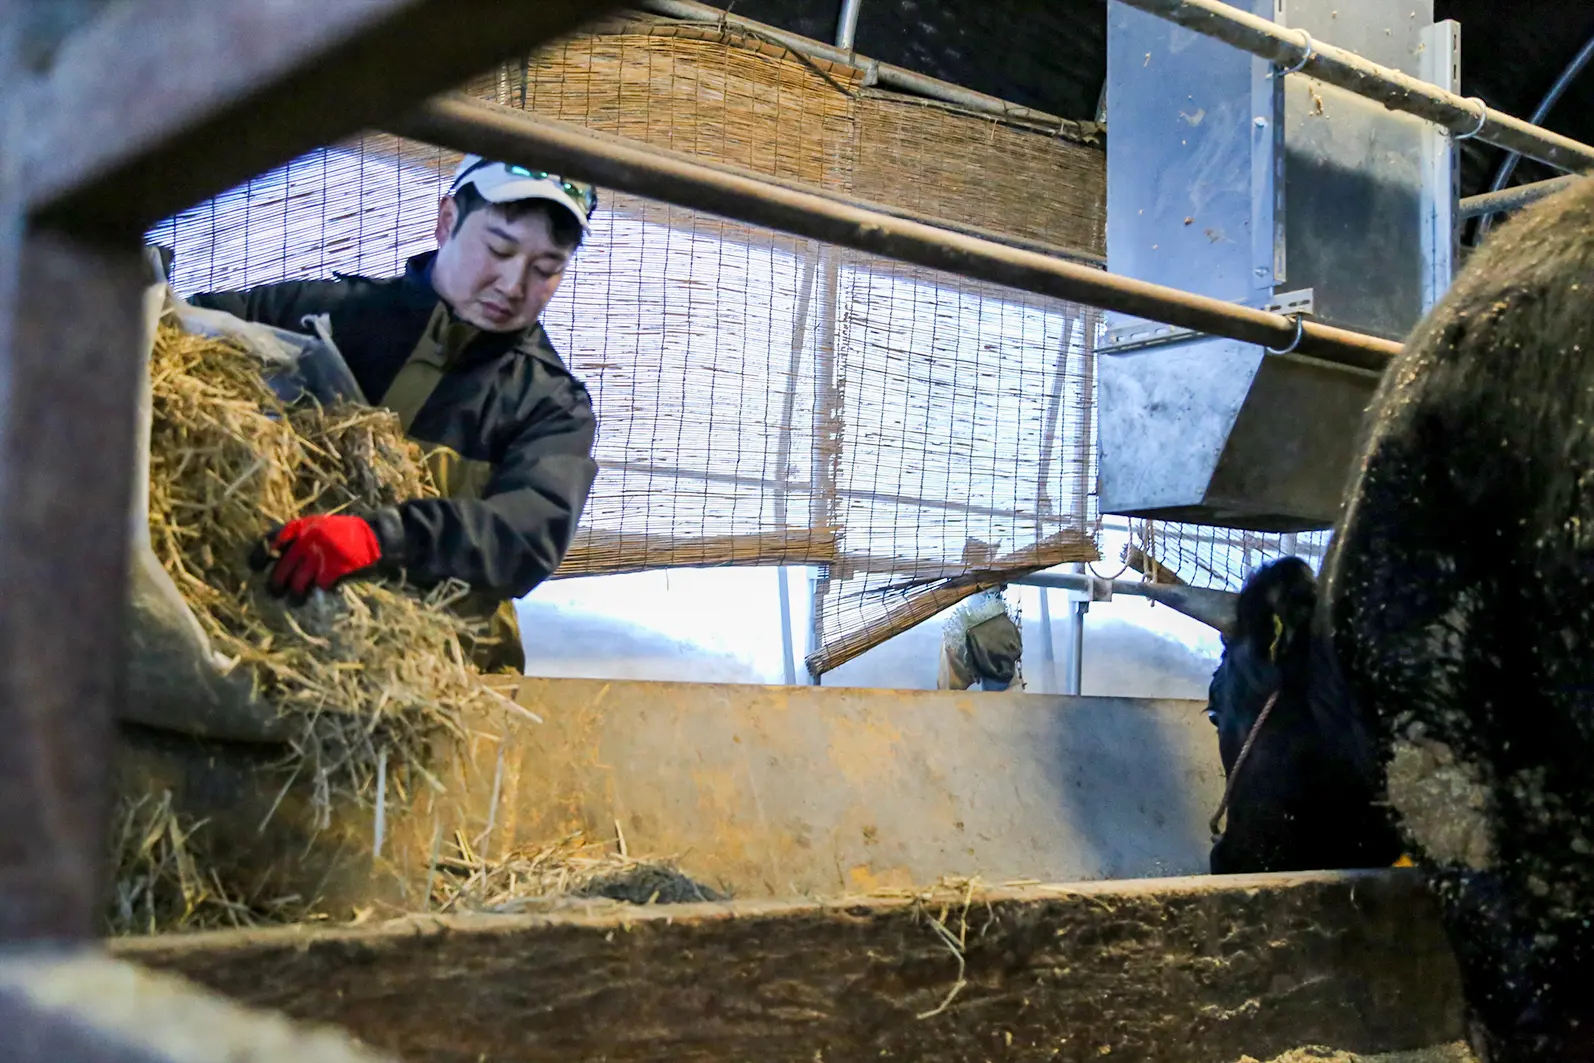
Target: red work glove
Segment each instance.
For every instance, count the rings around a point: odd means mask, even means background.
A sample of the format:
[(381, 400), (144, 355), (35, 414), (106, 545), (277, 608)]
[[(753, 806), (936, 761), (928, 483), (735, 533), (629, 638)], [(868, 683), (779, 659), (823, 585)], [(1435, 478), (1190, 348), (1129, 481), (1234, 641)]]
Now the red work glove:
[(327, 591), (343, 579), (371, 568), (381, 560), (381, 550), (374, 528), (362, 517), (346, 516), (313, 516), (294, 520), (268, 536), (250, 559), (257, 571), (272, 564), (268, 585), (273, 594), (280, 596), (286, 593), (295, 604), (303, 604), (313, 586)]

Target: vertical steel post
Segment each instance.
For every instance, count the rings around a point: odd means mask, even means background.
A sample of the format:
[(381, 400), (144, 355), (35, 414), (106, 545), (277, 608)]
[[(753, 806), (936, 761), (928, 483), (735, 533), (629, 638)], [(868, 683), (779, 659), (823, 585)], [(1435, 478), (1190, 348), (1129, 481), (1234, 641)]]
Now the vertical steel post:
[[(1423, 308), (1425, 312), (1433, 307), (1448, 289), (1453, 279), (1461, 228), (1458, 219), (1460, 169), (1455, 135), (1443, 126), (1433, 125), (1428, 128), (1423, 139), (1425, 177), (1421, 187), (1420, 220), (1423, 262), (1426, 267), (1423, 278)], [(1423, 30), (1422, 77), (1447, 92), (1456, 92), (1460, 86), (1460, 25), (1452, 19), (1435, 23)]]
[[(1090, 604), (1090, 593), (1070, 592), (1069, 669), (1066, 693), (1077, 696), (1082, 693), (1085, 618)], [(1074, 572), (1089, 579), (1089, 567), (1081, 562), (1071, 566)]]
[[(796, 394), (802, 362), (802, 352), (807, 340), (809, 313), (817, 279), (819, 250), (810, 242), (805, 252), (807, 262), (800, 288), (789, 357), (781, 423), (784, 429), (777, 446), (775, 461), (776, 494), (774, 507), (776, 523), (784, 529), (788, 515), (788, 470), (790, 465), (792, 421), (794, 416)], [(778, 569), (778, 583), (783, 653), (783, 677), (786, 685), (796, 685), (796, 662), (790, 600), (790, 584), (789, 567), (783, 563)], [(813, 507), (810, 505), (809, 524), (813, 524)]]
[(1046, 664), (1047, 692), (1056, 691), (1059, 686), (1054, 638), (1049, 601), (1049, 590), (1043, 587), (1039, 589), (1041, 627), (1044, 639), (1043, 648), (1043, 658)]
[(854, 50), (857, 26), (862, 0), (842, 0), (835, 43), (838, 48), (849, 52)]
[[(818, 334), (815, 361), (815, 401), (812, 470), (814, 526), (830, 531), (838, 526), (835, 466), (842, 428), (836, 348), (838, 323), (839, 284), (842, 248), (821, 245), (817, 251), (821, 264), (818, 291)], [(813, 653), (823, 648), (823, 602), (828, 590), (825, 576), (817, 572), (811, 584), (809, 619)], [(811, 685), (820, 685), (820, 674), (809, 667)]]

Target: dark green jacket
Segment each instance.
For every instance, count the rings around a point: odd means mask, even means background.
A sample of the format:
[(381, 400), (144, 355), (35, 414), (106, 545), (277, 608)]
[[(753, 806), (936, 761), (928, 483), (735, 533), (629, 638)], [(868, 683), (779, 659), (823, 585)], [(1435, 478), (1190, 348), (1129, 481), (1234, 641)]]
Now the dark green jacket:
[(539, 324), (518, 334), (485, 333), (461, 327), (449, 312), (434, 320), (440, 301), (429, 281), (434, 252), (412, 257), (403, 276), (383, 279), (337, 274), (337, 280), (269, 284), (242, 291), (208, 293), (190, 297), (188, 302), (292, 331), (309, 332), (306, 316), (330, 314), (331, 335), (368, 400), (379, 405), (431, 323), (453, 321), (457, 327), (442, 376), (409, 425), (410, 436), (447, 460), (471, 485), (466, 492), (441, 484), (448, 498), (415, 500), (370, 514), (387, 562), (402, 565), (411, 580), (426, 585), (457, 577), (492, 599), (522, 597), (557, 569), (571, 543), (598, 468), (592, 456), (596, 423), (588, 391), (567, 369)]

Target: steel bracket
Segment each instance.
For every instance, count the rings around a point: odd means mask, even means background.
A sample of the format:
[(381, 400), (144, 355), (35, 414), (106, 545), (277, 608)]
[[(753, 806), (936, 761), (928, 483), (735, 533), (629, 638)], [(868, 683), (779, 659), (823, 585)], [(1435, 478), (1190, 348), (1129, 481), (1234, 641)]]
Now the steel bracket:
[(1115, 588), (1113, 580), (1097, 576), (1093, 573), (1079, 575), (1069, 577), (1076, 580), (1083, 585), (1067, 587), (1063, 590), (1064, 596), (1070, 603), (1087, 605), (1096, 602), (1112, 602)]

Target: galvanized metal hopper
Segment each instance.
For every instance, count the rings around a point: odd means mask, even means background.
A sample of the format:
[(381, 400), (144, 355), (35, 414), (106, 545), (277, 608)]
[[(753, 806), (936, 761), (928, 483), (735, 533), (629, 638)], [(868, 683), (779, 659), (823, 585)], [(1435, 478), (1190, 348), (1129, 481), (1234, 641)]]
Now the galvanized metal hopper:
[[(1455, 151), (1445, 130), (1301, 75), (1287, 75), (1266, 61), (1115, 1), (1109, 6), (1108, 125), (1108, 260), (1112, 272), (1399, 340), (1449, 284), (1454, 253)], [(1376, 373), (1113, 315), (1100, 350), (1101, 495), (1103, 512), (1287, 533), (1325, 527), (1335, 518)], [(1431, 0), (1394, 8), (1371, 0), (1248, 0), (1238, 6), (1447, 88), (1454, 88), (1458, 35), (1455, 23), (1433, 23)]]

